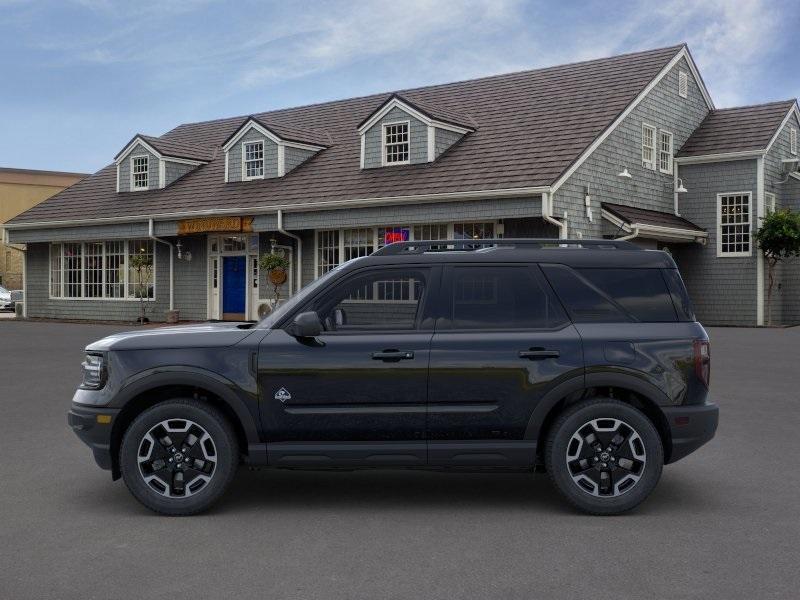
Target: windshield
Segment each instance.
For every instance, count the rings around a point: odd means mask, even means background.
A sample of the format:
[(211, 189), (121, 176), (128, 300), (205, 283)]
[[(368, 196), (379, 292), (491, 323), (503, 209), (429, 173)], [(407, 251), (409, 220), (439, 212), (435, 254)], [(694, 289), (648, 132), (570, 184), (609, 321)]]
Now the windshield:
[(6, 288), (1, 285), (0, 286), (0, 294), (6, 295), (4, 294), (10, 294), (10, 293)]
[(338, 273), (347, 263), (343, 263), (316, 280), (304, 287), (293, 296), (259, 321), (257, 327), (260, 328), (269, 328), (273, 327), (275, 323), (281, 320), (286, 314), (305, 302), (305, 300), (327, 284), (334, 274)]

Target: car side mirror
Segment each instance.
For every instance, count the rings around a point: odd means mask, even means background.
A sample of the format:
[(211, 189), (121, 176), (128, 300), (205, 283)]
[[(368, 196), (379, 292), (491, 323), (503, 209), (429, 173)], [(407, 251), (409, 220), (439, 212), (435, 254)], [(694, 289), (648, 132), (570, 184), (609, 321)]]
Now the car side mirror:
[(322, 333), (322, 326), (318, 314), (314, 311), (299, 313), (294, 319), (287, 329), (287, 333), (297, 338), (314, 338), (318, 336)]

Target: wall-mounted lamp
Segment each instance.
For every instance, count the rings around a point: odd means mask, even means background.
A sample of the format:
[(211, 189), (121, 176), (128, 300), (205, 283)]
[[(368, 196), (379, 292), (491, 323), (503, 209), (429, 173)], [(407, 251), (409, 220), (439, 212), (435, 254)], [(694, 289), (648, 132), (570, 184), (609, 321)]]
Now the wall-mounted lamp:
[(688, 191), (685, 187), (681, 178), (678, 178), (678, 185), (674, 191), (676, 192), (674, 193), (687, 193)]
[(619, 173), (617, 175), (618, 177), (626, 179), (632, 179), (632, 175), (629, 172), (627, 168), (623, 164), (623, 170)]
[(182, 241), (178, 240), (175, 246), (177, 252), (177, 256), (178, 260), (184, 260), (189, 263), (192, 259), (192, 255), (190, 251), (183, 251), (183, 247), (181, 242)]

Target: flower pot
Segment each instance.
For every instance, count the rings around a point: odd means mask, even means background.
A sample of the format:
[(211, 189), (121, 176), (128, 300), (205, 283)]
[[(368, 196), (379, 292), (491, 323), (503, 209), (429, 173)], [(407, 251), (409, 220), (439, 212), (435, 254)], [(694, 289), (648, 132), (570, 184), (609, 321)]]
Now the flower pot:
[(274, 269), (268, 272), (268, 276), (269, 280), (272, 284), (276, 286), (281, 285), (286, 282), (287, 278), (286, 270), (281, 269)]

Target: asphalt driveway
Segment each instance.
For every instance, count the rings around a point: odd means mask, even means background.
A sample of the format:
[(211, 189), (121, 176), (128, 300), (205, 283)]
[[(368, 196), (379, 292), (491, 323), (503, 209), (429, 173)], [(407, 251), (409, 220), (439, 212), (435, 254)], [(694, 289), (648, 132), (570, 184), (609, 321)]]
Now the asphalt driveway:
[(90, 453), (66, 426), (65, 413), (78, 378), (83, 345), (124, 327), (1, 321), (0, 338), (0, 598), (101, 598), (294, 598), (298, 599), (549, 598), (797, 598), (800, 594), (800, 372), (800, 329), (712, 329), (712, 391), (722, 410), (718, 438), (697, 453), (666, 469), (655, 494), (633, 514), (611, 518), (586, 517), (565, 507), (544, 476), (402, 472), (303, 473), (242, 470), (226, 498), (209, 514), (188, 518), (159, 518), (137, 504), (124, 487), (94, 465)]

